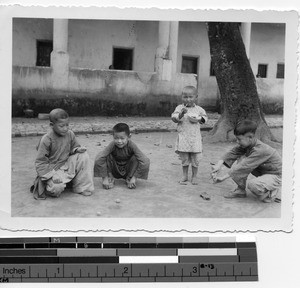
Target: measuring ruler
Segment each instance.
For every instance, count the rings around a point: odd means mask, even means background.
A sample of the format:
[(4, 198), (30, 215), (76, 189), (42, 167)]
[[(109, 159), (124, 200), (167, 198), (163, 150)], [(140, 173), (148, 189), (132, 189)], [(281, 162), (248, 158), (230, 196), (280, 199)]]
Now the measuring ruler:
[(0, 282), (191, 282), (226, 281), (258, 281), (257, 252), (255, 242), (240, 242), (234, 237), (45, 237), (41, 238), (0, 238)]

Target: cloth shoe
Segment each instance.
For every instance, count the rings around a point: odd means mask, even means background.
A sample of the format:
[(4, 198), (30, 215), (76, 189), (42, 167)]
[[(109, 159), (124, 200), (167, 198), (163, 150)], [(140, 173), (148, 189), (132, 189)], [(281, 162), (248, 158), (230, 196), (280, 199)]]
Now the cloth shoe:
[(263, 202), (267, 203), (271, 203), (275, 201), (278, 191), (278, 189), (274, 189), (276, 190), (270, 191), (267, 193), (267, 197), (262, 200)]
[(243, 193), (243, 191), (237, 188), (238, 189), (236, 189), (232, 191), (230, 191), (224, 194), (224, 198), (230, 199), (235, 198), (245, 198), (247, 197), (246, 192), (245, 190)]
[(92, 194), (92, 192), (90, 191), (83, 191), (82, 193), (78, 193), (84, 196), (91, 196)]

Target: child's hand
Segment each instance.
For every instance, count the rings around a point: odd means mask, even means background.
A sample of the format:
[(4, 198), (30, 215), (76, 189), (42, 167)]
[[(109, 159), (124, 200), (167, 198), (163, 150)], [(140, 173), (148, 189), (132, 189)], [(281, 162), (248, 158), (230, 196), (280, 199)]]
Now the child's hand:
[(179, 122), (177, 118), (175, 117), (171, 117), (171, 119), (174, 123), (178, 123)]
[(217, 176), (219, 175), (216, 173), (212, 173), (212, 177), (214, 184), (220, 182), (224, 181), (225, 180), (230, 177), (228, 173), (225, 174), (221, 176)]
[(134, 175), (130, 180), (128, 179), (126, 180), (128, 188), (131, 189), (135, 189), (136, 187), (136, 178)]
[(56, 174), (54, 174), (52, 178), (53, 182), (56, 184), (62, 183), (62, 179), (60, 175)]
[(216, 164), (210, 163), (211, 165), (211, 169), (212, 169), (211, 173), (213, 174), (214, 173), (218, 173), (221, 168), (223, 164), (223, 161), (221, 160)]
[(188, 110), (187, 109), (186, 107), (183, 107), (179, 115), (179, 119), (181, 119), (184, 115), (185, 114), (186, 114)]
[(102, 184), (104, 189), (110, 189), (111, 187), (110, 186), (110, 182), (108, 177), (105, 177), (103, 180)]
[(199, 123), (201, 124), (205, 123), (205, 119), (201, 116), (200, 115)]
[(211, 168), (212, 169), (211, 174), (215, 174), (218, 173), (221, 168), (222, 167), (220, 167), (217, 165), (212, 165)]
[(183, 107), (181, 111), (181, 113), (183, 116), (186, 112), (187, 114), (188, 109), (185, 107)]
[(76, 152), (80, 153), (84, 153), (87, 149), (86, 147), (82, 146), (80, 147), (78, 147), (76, 151)]
[(216, 173), (212, 173), (213, 184), (214, 183), (222, 182), (224, 180), (223, 177), (219, 176), (218, 177)]

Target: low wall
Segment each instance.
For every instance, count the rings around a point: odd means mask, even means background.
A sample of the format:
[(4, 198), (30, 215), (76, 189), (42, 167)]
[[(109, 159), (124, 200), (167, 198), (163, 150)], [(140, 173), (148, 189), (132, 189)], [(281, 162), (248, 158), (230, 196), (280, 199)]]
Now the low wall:
[[(197, 75), (177, 73), (172, 81), (158, 81), (156, 73), (112, 70), (97, 70), (70, 68), (68, 78), (62, 89), (52, 89), (57, 86), (55, 82), (60, 80), (53, 76), (52, 68), (46, 67), (26, 67), (14, 66), (12, 78), (12, 117), (23, 117), (25, 108), (34, 110), (35, 116), (39, 113), (48, 113), (53, 109), (59, 107), (68, 111), (71, 116), (132, 116), (136, 115), (143, 116), (169, 116), (181, 100), (181, 94), (183, 87), (188, 85), (199, 86), (199, 95), (198, 103), (207, 110), (215, 112), (217, 101), (217, 87), (215, 79), (211, 77), (199, 82)], [(272, 82), (258, 80), (258, 88), (266, 112), (273, 113), (280, 113), (283, 106), (283, 81), (277, 85)]]
[(128, 115), (151, 116), (169, 116), (180, 101), (181, 92), (183, 87), (187, 85), (196, 85), (196, 80), (194, 76), (190, 75), (178, 74), (173, 82), (165, 81), (157, 81), (156, 73), (129, 71), (79, 69), (71, 68), (69, 71), (68, 80), (64, 89), (53, 89), (56, 79), (53, 75), (52, 68), (32, 67), (23, 67), (13, 66), (13, 82), (12, 97), (13, 117), (19, 117), (24, 116), (24, 109), (30, 109), (34, 110), (35, 114), (42, 113), (48, 113), (52, 108), (60, 107), (67, 110), (70, 115), (77, 116), (89, 115), (110, 116), (124, 116)]
[[(284, 79), (267, 79), (259, 78), (256, 80), (258, 93), (262, 104), (263, 111), (267, 114), (283, 114), (284, 101), (283, 97), (284, 93)], [(288, 95), (285, 96), (288, 97)]]

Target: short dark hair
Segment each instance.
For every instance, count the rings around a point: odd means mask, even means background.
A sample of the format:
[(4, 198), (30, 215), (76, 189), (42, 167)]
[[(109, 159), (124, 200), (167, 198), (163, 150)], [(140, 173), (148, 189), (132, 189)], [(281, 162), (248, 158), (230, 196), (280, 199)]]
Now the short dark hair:
[(69, 118), (69, 117), (68, 113), (64, 110), (60, 108), (55, 108), (57, 109), (53, 109), (50, 113), (49, 116), (50, 122), (55, 123), (59, 120), (61, 119), (65, 119)]
[(120, 123), (116, 124), (113, 128), (113, 133), (118, 132), (116, 133), (121, 132), (125, 132), (128, 137), (130, 135), (130, 131), (129, 126), (125, 123)]
[(235, 125), (234, 134), (236, 136), (243, 135), (247, 133), (251, 133), (255, 134), (255, 133), (257, 129), (257, 123), (251, 120), (246, 120), (248, 119), (244, 120), (243, 120), (237, 123), (236, 127)]
[(197, 91), (196, 87), (189, 85), (190, 86), (185, 86), (182, 91), (182, 94), (186, 92), (188, 90), (192, 91), (193, 93), (193, 94), (197, 95)]

